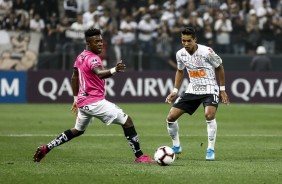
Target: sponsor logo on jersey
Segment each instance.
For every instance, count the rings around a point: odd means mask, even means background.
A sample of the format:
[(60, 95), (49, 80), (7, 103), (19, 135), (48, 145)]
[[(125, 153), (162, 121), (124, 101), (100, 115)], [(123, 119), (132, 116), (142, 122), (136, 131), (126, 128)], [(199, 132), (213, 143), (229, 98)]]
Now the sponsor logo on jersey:
[(202, 77), (206, 76), (206, 73), (204, 69), (200, 70), (189, 71), (189, 77), (193, 78)]
[(192, 87), (194, 92), (195, 91), (206, 91), (207, 90), (207, 86), (205, 85), (194, 85)]
[(93, 63), (97, 63), (98, 62), (98, 58), (97, 60), (96, 58), (92, 60)]
[(80, 96), (88, 96), (88, 93), (84, 92), (80, 94), (82, 95)]

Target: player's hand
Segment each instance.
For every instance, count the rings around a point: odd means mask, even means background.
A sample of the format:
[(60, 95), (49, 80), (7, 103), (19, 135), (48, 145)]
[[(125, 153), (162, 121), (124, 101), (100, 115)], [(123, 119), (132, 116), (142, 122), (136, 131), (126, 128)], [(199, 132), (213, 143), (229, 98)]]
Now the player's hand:
[(221, 99), (224, 104), (229, 105), (230, 104), (228, 96), (226, 92), (224, 91), (220, 91), (220, 95)]
[(78, 111), (77, 102), (73, 102), (71, 110), (73, 114), (74, 113), (76, 116), (78, 113)]
[(170, 104), (170, 103), (174, 102), (175, 98), (176, 98), (177, 94), (176, 92), (173, 92), (169, 94), (166, 99), (165, 102)]
[(116, 67), (116, 72), (124, 72), (126, 68), (126, 66), (123, 62), (122, 64), (122, 60), (117, 63), (115, 69)]

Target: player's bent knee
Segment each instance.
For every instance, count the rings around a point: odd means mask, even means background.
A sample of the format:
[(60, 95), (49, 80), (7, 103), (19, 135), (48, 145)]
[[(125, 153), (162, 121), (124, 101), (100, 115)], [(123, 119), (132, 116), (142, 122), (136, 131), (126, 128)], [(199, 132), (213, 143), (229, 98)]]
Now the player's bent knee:
[(171, 116), (168, 116), (167, 118), (167, 122), (175, 122), (177, 119)]
[(133, 122), (130, 116), (129, 115), (124, 125), (121, 125), (125, 128), (128, 128), (134, 126)]
[(206, 121), (207, 120), (209, 121), (215, 119), (215, 115), (213, 114), (205, 114)]

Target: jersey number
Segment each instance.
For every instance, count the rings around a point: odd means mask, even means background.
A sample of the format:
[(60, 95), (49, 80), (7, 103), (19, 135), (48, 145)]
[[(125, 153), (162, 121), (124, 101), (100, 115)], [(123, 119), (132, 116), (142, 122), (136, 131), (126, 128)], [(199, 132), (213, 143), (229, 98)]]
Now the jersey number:
[(217, 104), (219, 101), (219, 97), (217, 95), (213, 95), (214, 100)]

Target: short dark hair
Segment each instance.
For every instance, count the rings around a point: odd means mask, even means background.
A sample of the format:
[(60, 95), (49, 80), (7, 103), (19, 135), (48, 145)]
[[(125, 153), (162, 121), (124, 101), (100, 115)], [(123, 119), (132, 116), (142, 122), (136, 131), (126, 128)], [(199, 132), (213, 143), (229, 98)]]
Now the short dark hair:
[(98, 29), (94, 28), (89, 28), (89, 29), (85, 31), (85, 38), (86, 40), (91, 37), (94, 36), (100, 35), (101, 33), (102, 32)]
[(181, 33), (184, 35), (192, 35), (193, 38), (196, 38), (196, 32), (194, 28), (192, 27), (185, 27), (182, 31)]

